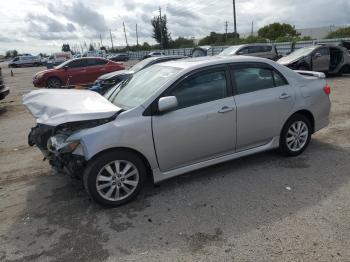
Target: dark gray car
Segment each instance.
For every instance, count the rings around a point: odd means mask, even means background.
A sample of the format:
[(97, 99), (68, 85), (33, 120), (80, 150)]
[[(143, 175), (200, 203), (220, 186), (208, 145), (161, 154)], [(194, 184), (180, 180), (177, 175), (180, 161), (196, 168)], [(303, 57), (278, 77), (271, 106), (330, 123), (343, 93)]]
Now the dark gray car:
[(316, 46), (305, 47), (297, 50), (287, 56), (282, 58), (277, 62), (288, 67), (295, 70), (313, 71), (317, 71), (326, 73), (331, 74), (341, 74), (350, 73), (350, 56), (349, 51), (345, 48), (341, 46), (329, 45), (314, 45)]
[(127, 70), (122, 70), (105, 74), (101, 76), (96, 80), (94, 84), (90, 89), (91, 91), (95, 91), (101, 94), (105, 93), (112, 87), (122, 81), (126, 79), (131, 75), (152, 65), (173, 60), (183, 59), (188, 57), (184, 56), (178, 55), (169, 55), (167, 56), (160, 56), (150, 57), (143, 60), (133, 66)]
[(229, 47), (223, 50), (223, 51), (218, 55), (223, 56), (244, 55), (265, 58), (275, 61), (279, 58), (279, 56), (277, 50), (275, 46), (270, 44), (246, 44), (244, 45), (238, 45)]

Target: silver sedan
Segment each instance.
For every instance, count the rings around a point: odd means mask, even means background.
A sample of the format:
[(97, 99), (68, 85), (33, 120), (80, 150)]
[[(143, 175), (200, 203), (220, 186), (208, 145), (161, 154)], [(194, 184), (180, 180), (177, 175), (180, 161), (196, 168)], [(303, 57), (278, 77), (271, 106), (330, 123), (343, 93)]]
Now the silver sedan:
[(118, 206), (131, 200), (138, 194), (149, 174), (155, 183), (188, 172), (215, 164), (272, 149), (279, 149), (281, 153), (287, 156), (297, 156), (307, 148), (312, 134), (327, 126), (329, 122), (330, 102), (329, 98), (330, 88), (326, 83), (323, 73), (295, 71), (266, 59), (239, 56), (237, 57), (207, 57), (173, 61), (155, 65), (139, 72), (113, 88), (103, 97), (91, 91), (73, 90), (38, 90), (25, 95), (23, 101), (36, 119), (37, 125), (29, 134), (29, 143), (38, 147), (56, 170), (83, 179), (86, 190), (95, 201), (105, 206)]

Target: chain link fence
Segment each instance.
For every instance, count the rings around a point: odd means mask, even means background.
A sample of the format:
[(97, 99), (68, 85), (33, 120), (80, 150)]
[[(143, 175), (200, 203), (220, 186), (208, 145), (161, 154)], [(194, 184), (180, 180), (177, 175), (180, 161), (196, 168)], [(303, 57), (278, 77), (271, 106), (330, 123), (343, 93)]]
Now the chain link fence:
[[(350, 38), (341, 38), (339, 39), (332, 39), (312, 40), (308, 41), (290, 42), (273, 43), (276, 47), (279, 54), (285, 55), (297, 49), (318, 44), (338, 44), (342, 41), (350, 41)], [(168, 49), (162, 50), (142, 51), (138, 51), (134, 52), (130, 51), (128, 53), (130, 59), (135, 59), (140, 60), (146, 55), (151, 52), (162, 52), (166, 55), (178, 55), (191, 56), (193, 48), (181, 48), (179, 49)], [(218, 55), (221, 51), (230, 46), (213, 46), (208, 50), (207, 55), (209, 56)]]

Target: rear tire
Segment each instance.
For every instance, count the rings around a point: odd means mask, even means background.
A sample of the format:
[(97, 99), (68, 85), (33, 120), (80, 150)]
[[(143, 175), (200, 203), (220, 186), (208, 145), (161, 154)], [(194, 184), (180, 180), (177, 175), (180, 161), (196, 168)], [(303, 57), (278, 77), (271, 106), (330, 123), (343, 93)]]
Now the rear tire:
[(52, 88), (60, 88), (62, 87), (62, 83), (60, 79), (56, 77), (52, 77), (48, 79), (46, 83), (46, 87), (51, 89)]
[(103, 153), (94, 159), (88, 165), (85, 170), (83, 178), (84, 186), (86, 191), (94, 201), (101, 205), (109, 207), (116, 207), (129, 202), (137, 196), (144, 184), (146, 177), (146, 168), (142, 159), (132, 152), (121, 150), (115, 150)]
[(310, 121), (304, 116), (299, 114), (295, 114), (287, 120), (282, 130), (280, 137), (280, 143), (279, 148), (281, 153), (286, 156), (296, 156), (301, 154), (307, 147), (310, 141), (312, 132)]

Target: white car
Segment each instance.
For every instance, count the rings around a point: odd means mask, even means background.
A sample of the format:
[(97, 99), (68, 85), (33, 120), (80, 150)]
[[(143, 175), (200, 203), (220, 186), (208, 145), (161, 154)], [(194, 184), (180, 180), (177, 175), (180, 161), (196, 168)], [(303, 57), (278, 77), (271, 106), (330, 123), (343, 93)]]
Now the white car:
[(206, 57), (171, 61), (151, 66), (136, 73), (112, 89), (103, 97), (93, 91), (71, 90), (43, 90), (33, 91), (23, 97), (24, 104), (36, 119), (38, 125), (30, 132), (28, 142), (32, 145), (36, 144), (57, 171), (83, 179), (86, 190), (93, 199), (102, 205), (115, 206), (128, 202), (137, 195), (149, 173), (155, 183), (188, 172), (222, 162), (264, 151), (279, 148), (282, 153), (288, 156), (295, 156), (300, 154), (307, 148), (312, 134), (328, 125), (330, 109), (329, 89), (322, 73), (310, 72), (297, 72), (269, 60), (255, 57), (235, 56), (233, 57)]
[(38, 66), (42, 65), (41, 61), (41, 57), (37, 56), (28, 55), (24, 55), (22, 56), (18, 56), (9, 62), (8, 66), (13, 68), (17, 67), (34, 66)]

